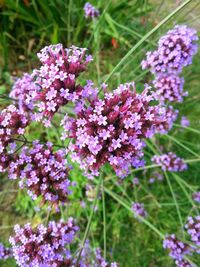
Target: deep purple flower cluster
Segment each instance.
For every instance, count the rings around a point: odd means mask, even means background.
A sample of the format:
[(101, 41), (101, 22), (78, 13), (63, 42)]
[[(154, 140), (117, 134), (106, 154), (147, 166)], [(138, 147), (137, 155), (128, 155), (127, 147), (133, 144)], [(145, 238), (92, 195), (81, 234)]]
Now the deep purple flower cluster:
[(194, 243), (195, 245), (199, 247), (199, 249), (197, 251), (199, 254), (200, 252), (200, 216), (195, 216), (197, 217), (192, 218), (194, 217), (189, 217), (186, 225), (185, 226), (186, 230), (187, 229), (188, 234), (189, 234), (191, 239)]
[(141, 217), (145, 218), (147, 215), (147, 213), (144, 208), (144, 204), (143, 203), (133, 202), (132, 205), (132, 210), (134, 214), (135, 219), (136, 218), (139, 218), (140, 220), (140, 216)]
[(28, 125), (29, 121), (23, 112), (18, 110), (14, 105), (9, 105), (8, 107), (1, 111), (0, 116), (0, 172), (4, 172), (8, 166), (10, 161), (9, 151), (7, 150), (11, 150), (11, 152), (15, 152), (13, 150), (16, 146), (15, 142), (15, 138), (19, 135), (23, 135), (25, 131), (25, 127)]
[(200, 192), (195, 192), (193, 195), (193, 200), (194, 200), (199, 203), (200, 203)]
[(9, 96), (16, 100), (17, 100), (17, 104), (19, 108), (20, 111), (33, 111), (34, 107), (34, 99), (36, 96), (37, 92), (39, 89), (39, 88), (33, 80), (33, 78), (31, 74), (25, 73), (22, 77), (22, 78), (17, 79), (13, 86)]
[(120, 86), (111, 93), (105, 93), (103, 100), (97, 97), (89, 98), (89, 103), (85, 101), (77, 108), (77, 115), (75, 119), (70, 119), (67, 115), (62, 122), (65, 131), (63, 135), (63, 139), (68, 137), (75, 138), (75, 144), (71, 145), (72, 155), (72, 159), (80, 164), (81, 168), (90, 176), (98, 175), (99, 168), (107, 162), (112, 166), (118, 176), (123, 178), (128, 174), (130, 166), (139, 167), (145, 163), (141, 159), (143, 156), (143, 151), (144, 143), (141, 138), (150, 138), (157, 132), (165, 132), (170, 128), (174, 118), (172, 116), (168, 118), (169, 109), (158, 105), (151, 105), (154, 99), (150, 91), (150, 88), (146, 85), (145, 89), (142, 94), (137, 94), (133, 83), (127, 83)]
[(97, 9), (88, 2), (84, 5), (84, 7), (85, 17), (88, 18), (88, 17), (93, 18), (98, 17), (99, 15), (99, 10)]
[(83, 89), (81, 85), (76, 83), (77, 79), (81, 72), (85, 70), (87, 65), (92, 59), (92, 55), (86, 55), (86, 49), (73, 46), (69, 48), (63, 48), (62, 44), (57, 44), (44, 47), (38, 54), (38, 56), (42, 64), (39, 70), (34, 70), (32, 75), (34, 78), (36, 83), (40, 88), (35, 98), (39, 103), (35, 105), (38, 107), (40, 113), (35, 114), (36, 120), (40, 120), (42, 117), (46, 117), (49, 120), (45, 123), (48, 124), (54, 114), (56, 113), (60, 106), (66, 105), (69, 100), (74, 102), (79, 99), (81, 93)]
[(0, 260), (5, 260), (9, 258), (13, 257), (12, 250), (11, 248), (6, 248), (1, 242), (0, 245)]
[(172, 152), (168, 152), (170, 153), (165, 154), (158, 156), (160, 155), (155, 155), (152, 157), (152, 161), (156, 164), (157, 164), (162, 167), (162, 170), (166, 171), (175, 171), (173, 172), (183, 171), (187, 169), (187, 167), (186, 163), (184, 163), (183, 159), (180, 158)]
[(153, 82), (155, 89), (156, 89), (155, 94), (159, 100), (159, 101), (163, 102), (167, 101), (172, 102), (181, 102), (183, 101), (183, 97), (188, 95), (188, 93), (183, 91), (184, 78), (183, 80), (183, 78), (178, 76), (179, 75), (171, 74), (164, 74), (156, 76)]
[(183, 259), (184, 255), (190, 254), (191, 252), (191, 247), (183, 242), (178, 240), (174, 234), (166, 236), (163, 242), (163, 248), (169, 250), (169, 256), (178, 261), (181, 261)]
[(182, 116), (181, 121), (181, 125), (182, 127), (186, 127), (190, 126), (190, 121), (184, 116)]
[(198, 46), (196, 42), (198, 39), (197, 33), (195, 29), (188, 28), (186, 25), (176, 25), (173, 29), (167, 32), (167, 34), (160, 38), (158, 45), (158, 49), (152, 52), (147, 52), (147, 56), (146, 60), (142, 61), (142, 65), (143, 69), (150, 68), (152, 72), (156, 74), (161, 73), (180, 73), (184, 67), (192, 63), (192, 57), (196, 54)]
[(34, 199), (41, 196), (44, 203), (48, 201), (56, 205), (60, 202), (67, 202), (68, 197), (71, 192), (69, 188), (73, 185), (68, 178), (69, 176), (69, 168), (67, 165), (67, 160), (65, 159), (66, 153), (64, 150), (60, 149), (54, 153), (52, 144), (48, 142), (45, 146), (36, 141), (35, 141), (32, 148), (27, 147), (23, 147), (21, 153), (16, 157), (12, 161), (9, 166), (9, 178), (14, 179), (20, 178), (20, 187), (27, 188), (29, 195)]
[(33, 229), (30, 224), (26, 224), (23, 228), (18, 225), (14, 227), (15, 232), (15, 236), (10, 238), (10, 242), (12, 246), (13, 250), (13, 255), (17, 263), (21, 267), (59, 267), (63, 266), (70, 267), (71, 263), (70, 256), (71, 258), (70, 251), (65, 246), (71, 244), (75, 237), (75, 235), (79, 228), (74, 224), (73, 218), (69, 218), (67, 222), (65, 223), (61, 221), (57, 223), (53, 221), (48, 223), (48, 226), (38, 225), (36, 229)]

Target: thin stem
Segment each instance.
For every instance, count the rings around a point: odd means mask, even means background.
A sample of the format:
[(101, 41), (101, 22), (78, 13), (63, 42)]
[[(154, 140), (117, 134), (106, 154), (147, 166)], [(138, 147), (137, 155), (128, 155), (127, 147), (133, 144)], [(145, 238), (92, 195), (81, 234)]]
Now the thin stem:
[(101, 175), (99, 180), (98, 183), (97, 187), (97, 191), (95, 199), (93, 203), (93, 207), (90, 214), (89, 220), (87, 224), (83, 239), (81, 243), (81, 247), (77, 258), (76, 265), (77, 267), (80, 260), (81, 255), (86, 241), (89, 233), (93, 217), (95, 208), (97, 203), (99, 193), (100, 189), (100, 187), (102, 180), (102, 175)]
[(103, 178), (102, 181), (102, 196), (103, 212), (103, 228), (104, 244), (104, 258), (106, 261), (106, 215), (105, 200), (104, 185)]
[(164, 171), (165, 176), (171, 192), (176, 208), (179, 219), (181, 226), (183, 237), (184, 235), (184, 226), (180, 211), (179, 206), (177, 202), (176, 197), (174, 193), (172, 185), (169, 177), (167, 173), (167, 172)]

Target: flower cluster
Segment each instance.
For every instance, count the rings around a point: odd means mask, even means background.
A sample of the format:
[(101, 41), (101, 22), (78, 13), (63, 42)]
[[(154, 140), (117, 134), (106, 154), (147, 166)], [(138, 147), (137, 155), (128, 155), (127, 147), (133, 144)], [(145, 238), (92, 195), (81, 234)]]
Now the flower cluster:
[(196, 266), (192, 265), (187, 261), (183, 259), (179, 260), (176, 260), (175, 263), (177, 267), (194, 267)]
[(72, 159), (80, 164), (81, 168), (91, 177), (98, 174), (99, 169), (107, 162), (112, 166), (118, 176), (123, 178), (129, 173), (130, 166), (137, 167), (141, 167), (144, 163), (142, 159), (144, 143), (142, 139), (151, 137), (157, 132), (166, 132), (171, 126), (174, 117), (168, 118), (169, 109), (158, 105), (152, 105), (154, 98), (150, 91), (150, 87), (146, 85), (145, 90), (140, 94), (136, 93), (134, 83), (127, 83), (120, 86), (111, 93), (105, 93), (104, 98), (95, 97), (89, 99), (89, 103), (85, 101), (77, 108), (77, 114), (75, 119), (71, 119), (67, 116), (63, 119), (62, 124), (64, 127), (63, 139), (69, 137), (75, 139), (75, 144), (71, 145), (72, 155)]
[(93, 18), (98, 17), (99, 15), (99, 10), (98, 10), (88, 2), (84, 5), (84, 7), (85, 17), (88, 18), (88, 17)]
[(17, 79), (13, 86), (9, 96), (14, 99), (17, 100), (17, 104), (19, 108), (20, 111), (33, 111), (34, 107), (34, 99), (36, 96), (37, 92), (39, 89), (39, 88), (34, 81), (32, 75), (27, 73), (25, 73), (22, 77), (22, 78)]
[(181, 121), (181, 125), (182, 127), (186, 127), (190, 126), (190, 121), (184, 116), (182, 116)]
[(178, 240), (174, 234), (166, 236), (163, 242), (163, 248), (169, 250), (169, 256), (178, 261), (181, 261), (183, 259), (184, 255), (192, 253), (191, 252), (191, 247), (183, 242)]
[[(193, 218), (191, 217), (189, 217), (186, 226), (185, 224), (185, 228), (186, 228), (189, 235), (190, 235), (191, 239), (194, 243), (196, 246), (200, 247), (200, 220), (200, 216), (197, 216)], [(197, 252), (200, 253), (200, 248), (199, 248)]]
[(167, 32), (167, 34), (160, 38), (158, 45), (158, 49), (152, 52), (147, 52), (147, 56), (146, 60), (142, 61), (142, 66), (144, 69), (149, 68), (151, 69), (152, 73), (180, 73), (184, 67), (192, 63), (192, 57), (196, 54), (198, 46), (197, 46), (196, 42), (198, 39), (197, 33), (195, 29), (188, 28), (186, 25), (176, 25), (173, 29)]
[(47, 226), (42, 225), (38, 225), (36, 229), (33, 229), (30, 224), (26, 224), (23, 228), (18, 225), (14, 227), (15, 232), (15, 236), (10, 237), (10, 242), (12, 246), (13, 250), (13, 255), (17, 263), (21, 267), (42, 267), (46, 266), (50, 267), (71, 266), (70, 264), (71, 260), (69, 258), (71, 257), (70, 252), (65, 246), (71, 244), (75, 237), (76, 232), (78, 231), (78, 227), (74, 224), (74, 220), (70, 217), (66, 223), (61, 221), (57, 223), (53, 221), (49, 222)]
[(8, 107), (1, 111), (0, 116), (0, 173), (5, 171), (9, 164), (10, 160), (9, 151), (13, 153), (15, 151), (13, 151), (16, 146), (15, 139), (19, 135), (23, 135), (25, 131), (25, 127), (28, 125), (29, 121), (22, 111), (20, 111), (13, 105), (9, 105)]
[(54, 153), (52, 144), (48, 142), (46, 146), (41, 144), (37, 141), (35, 141), (32, 148), (27, 147), (23, 147), (21, 153), (10, 163), (9, 168), (9, 177), (12, 179), (20, 178), (20, 186), (28, 189), (28, 194), (34, 199), (41, 196), (44, 202), (48, 201), (54, 204), (58, 204), (58, 202), (67, 202), (68, 196), (71, 192), (69, 188), (73, 185), (68, 178), (69, 167), (67, 165), (67, 160), (65, 159), (66, 153), (64, 150), (60, 149)]
[(132, 205), (132, 210), (134, 214), (134, 217), (137, 218), (143, 217), (144, 219), (147, 215), (147, 213), (144, 208), (144, 204), (143, 203), (133, 202)]
[(199, 203), (200, 203), (200, 192), (195, 192), (193, 195), (193, 200), (194, 200)]
[(155, 127), (156, 128), (156, 132), (158, 133), (165, 134), (171, 129), (175, 120), (177, 119), (178, 115), (178, 110), (173, 109), (173, 107), (171, 106), (167, 107), (162, 109), (164, 110), (160, 111), (164, 113), (163, 114), (165, 118), (163, 121), (163, 122), (158, 123)]
[(183, 97), (188, 95), (188, 93), (183, 91), (184, 78), (178, 76), (184, 67), (192, 63), (192, 57), (196, 54), (198, 46), (196, 42), (198, 38), (196, 30), (189, 28), (184, 25), (177, 25), (165, 35), (161, 37), (158, 43), (158, 49), (152, 52), (147, 52), (147, 59), (142, 61), (142, 69), (150, 68), (151, 72), (155, 74), (155, 78), (153, 82), (155, 89), (155, 93), (158, 99), (162, 102), (168, 101), (169, 102), (183, 102)]
[(92, 55), (86, 55), (86, 49), (73, 46), (69, 48), (63, 48), (62, 44), (57, 44), (44, 47), (38, 54), (38, 56), (42, 64), (39, 70), (34, 70), (32, 76), (34, 77), (36, 85), (40, 88), (35, 98), (38, 102), (38, 104), (35, 104), (39, 111), (40, 112), (35, 114), (35, 119), (39, 120), (45, 117), (47, 118), (46, 125), (48, 125), (50, 121), (54, 114), (58, 111), (59, 107), (65, 105), (69, 101), (75, 102), (80, 96), (83, 89), (82, 86), (76, 83), (77, 79), (81, 72), (85, 70), (87, 65), (92, 59)]
[(12, 254), (12, 249), (8, 248), (6, 248), (1, 242), (0, 244), (0, 260), (5, 260), (14, 256)]
[(183, 171), (187, 169), (187, 167), (186, 163), (184, 163), (183, 159), (180, 158), (176, 156), (173, 152), (168, 152), (170, 153), (165, 154), (158, 156), (160, 155), (155, 155), (152, 157), (152, 161), (156, 164), (157, 164), (162, 167), (162, 170), (167, 171), (165, 170), (177, 172), (179, 171)]
[[(91, 249), (89, 240), (86, 240), (86, 242), (82, 251), (81, 255), (80, 259), (81, 257), (80, 263), (80, 267), (119, 267), (119, 265), (115, 262), (113, 262), (109, 264), (102, 256), (101, 249), (99, 248), (94, 249), (96, 250)], [(73, 261), (76, 262), (76, 259)]]
[(155, 94), (160, 101), (163, 102), (167, 101), (172, 102), (181, 102), (183, 101), (183, 97), (188, 95), (188, 93), (187, 92), (183, 92), (183, 88), (184, 80), (183, 78), (178, 76), (179, 75), (171, 74), (164, 74), (156, 76), (153, 82), (155, 89), (156, 89)]

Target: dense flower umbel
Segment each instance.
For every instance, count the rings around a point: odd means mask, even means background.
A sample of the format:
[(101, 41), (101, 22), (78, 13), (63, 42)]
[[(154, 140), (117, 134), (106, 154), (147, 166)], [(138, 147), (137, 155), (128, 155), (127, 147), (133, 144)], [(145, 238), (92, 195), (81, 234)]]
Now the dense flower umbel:
[(14, 256), (12, 254), (12, 249), (8, 248), (6, 248), (1, 242), (0, 244), (0, 260), (5, 260)]
[(163, 247), (168, 250), (169, 250), (169, 256), (173, 258), (174, 259), (179, 260), (179, 261), (183, 259), (184, 255), (192, 253), (191, 252), (191, 247), (183, 242), (178, 240), (174, 234), (166, 236), (166, 237), (163, 242)]
[(53, 221), (49, 222), (48, 226), (40, 225), (35, 229), (32, 228), (30, 224), (26, 224), (23, 228), (18, 225), (14, 227), (15, 232), (15, 236), (10, 238), (10, 242), (12, 246), (13, 250), (13, 255), (17, 263), (21, 267), (53, 267), (70, 266), (69, 264), (70, 260), (68, 259), (70, 252), (66, 249), (66, 245), (71, 244), (74, 239), (75, 235), (79, 228), (74, 224), (73, 218), (69, 218), (66, 224), (61, 221), (57, 223)]
[(145, 218), (147, 215), (147, 213), (144, 208), (144, 204), (143, 203), (133, 202), (132, 205), (132, 209), (134, 213), (134, 217), (136, 218), (143, 217)]
[(59, 150), (53, 153), (53, 148), (51, 143), (49, 143), (45, 146), (35, 141), (32, 148), (24, 147), (18, 157), (10, 164), (9, 169), (9, 177), (12, 179), (21, 178), (20, 187), (28, 189), (28, 194), (34, 199), (41, 196), (44, 202), (48, 201), (54, 204), (58, 204), (58, 202), (67, 202), (68, 196), (71, 192), (69, 187), (73, 185), (68, 178), (69, 167), (67, 165), (67, 160), (65, 159), (66, 153), (64, 150)]
[(187, 224), (185, 225), (185, 229), (186, 228), (189, 235), (190, 235), (191, 239), (199, 248), (197, 252), (200, 253), (200, 216), (195, 216), (197, 217), (189, 217), (188, 220)]
[(39, 88), (33, 80), (33, 78), (31, 74), (25, 73), (22, 77), (22, 78), (17, 79), (13, 86), (9, 96), (18, 101), (18, 106), (20, 111), (32, 111), (34, 107), (34, 99), (36, 95)]
[(183, 159), (180, 158), (172, 152), (169, 152), (169, 153), (161, 155), (156, 155), (152, 157), (152, 161), (156, 164), (157, 164), (162, 167), (162, 170), (167, 171), (165, 170), (177, 172), (179, 171), (183, 171), (187, 169), (187, 167), (186, 163), (184, 163)]
[[(90, 170), (92, 175), (97, 175), (101, 166), (108, 162), (113, 168), (119, 177), (125, 177), (129, 172), (129, 167), (141, 167), (144, 163), (142, 159), (144, 143), (141, 138), (150, 138), (157, 132), (165, 131), (172, 125), (167, 122), (168, 109), (164, 108), (159, 105), (155, 106), (151, 105), (154, 99), (150, 91), (150, 87), (146, 86), (142, 94), (137, 94), (133, 83), (127, 83), (120, 86), (111, 93), (105, 93), (103, 100), (97, 97), (89, 99), (89, 103), (83, 102), (77, 109), (77, 115), (75, 119), (70, 119), (67, 115), (62, 122), (65, 132), (62, 138), (71, 137), (75, 139), (75, 144), (71, 145), (72, 155), (72, 159), (80, 164), (81, 168), (89, 174)], [(171, 116), (170, 121), (174, 120)], [(68, 130), (69, 134), (67, 135)]]
[(193, 195), (193, 200), (195, 200), (195, 201), (200, 203), (200, 192), (195, 192)]
[(159, 100), (163, 102), (167, 101), (172, 102), (181, 102), (183, 101), (183, 97), (188, 95), (188, 93), (183, 91), (183, 89), (184, 79), (176, 75), (172, 74), (165, 74), (161, 75), (158, 75), (153, 82), (154, 86), (156, 90), (155, 93)]
[(62, 44), (57, 44), (44, 47), (38, 54), (38, 56), (42, 64), (39, 70), (34, 70), (32, 75), (35, 79), (36, 84), (40, 87), (40, 89), (35, 99), (38, 100), (38, 104), (37, 104), (40, 114), (36, 114), (36, 119), (40, 119), (43, 115), (50, 121), (52, 117), (59, 108), (61, 106), (65, 105), (69, 101), (75, 102), (79, 97), (83, 89), (80, 85), (76, 83), (77, 77), (85, 70), (87, 65), (92, 59), (92, 55), (86, 55), (86, 49), (73, 46), (69, 48), (63, 48)]
[(85, 17), (87, 18), (89, 17), (94, 18), (99, 16), (99, 11), (93, 6), (88, 2), (84, 5), (84, 7)]
[(20, 111), (13, 105), (9, 105), (6, 109), (2, 110), (0, 114), (0, 172), (4, 172), (8, 166), (10, 161), (10, 157), (8, 153), (8, 149), (14, 152), (13, 150), (16, 145), (14, 141), (14, 139), (20, 135), (23, 135), (25, 131), (25, 127), (27, 126), (29, 122), (27, 118), (22, 111)]
[(142, 65), (143, 69), (150, 68), (153, 73), (166, 73), (164, 72), (173, 73), (180, 73), (182, 70), (182, 68), (192, 63), (192, 58), (197, 51), (198, 45), (195, 43), (198, 39), (197, 33), (195, 29), (188, 28), (186, 25), (177, 25), (171, 30), (167, 32), (167, 34), (160, 38), (158, 45), (158, 49), (152, 52), (147, 52), (147, 56), (146, 60), (142, 61)]

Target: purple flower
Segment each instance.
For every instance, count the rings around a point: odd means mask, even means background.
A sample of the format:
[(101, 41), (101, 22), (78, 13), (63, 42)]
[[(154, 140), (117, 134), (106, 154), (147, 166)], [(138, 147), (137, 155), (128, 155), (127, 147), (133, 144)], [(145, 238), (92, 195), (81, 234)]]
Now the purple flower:
[(26, 73), (24, 74), (23, 74), (22, 78), (17, 79), (13, 86), (11, 91), (9, 95), (11, 97), (18, 101), (18, 104), (17, 102), (20, 111), (27, 111), (32, 112), (32, 111), (34, 107), (34, 99), (36, 95), (39, 90), (39, 86), (37, 86), (33, 79), (31, 74)]
[(13, 257), (12, 250), (11, 248), (6, 248), (1, 242), (0, 245), (0, 260), (5, 260), (9, 258)]
[(193, 200), (194, 200), (199, 203), (200, 203), (200, 192), (195, 192), (193, 195)]
[(183, 259), (184, 255), (190, 254), (191, 252), (191, 247), (183, 242), (178, 240), (174, 234), (170, 235), (167, 235), (164, 240), (163, 243), (163, 247), (169, 251), (169, 256), (176, 260), (181, 261)]
[(183, 259), (181, 260), (176, 260), (175, 263), (177, 267), (194, 267), (196, 266), (192, 265), (187, 261)]
[(147, 213), (144, 208), (144, 204), (143, 203), (133, 202), (132, 205), (132, 210), (134, 214), (134, 217), (140, 219), (140, 217), (144, 217), (143, 218), (147, 217)]
[(182, 127), (186, 127), (190, 126), (190, 121), (184, 116), (182, 116), (181, 119), (181, 125)]
[(183, 89), (184, 79), (174, 74), (162, 74), (164, 75), (160, 75), (156, 76), (154, 81), (153, 82), (155, 89), (155, 94), (159, 101), (163, 102), (167, 101), (172, 102), (181, 102), (183, 101), (183, 97), (188, 95), (188, 93), (183, 91)]
[(147, 59), (142, 61), (142, 65), (143, 69), (150, 68), (151, 72), (156, 74), (159, 73), (180, 73), (184, 67), (192, 63), (192, 58), (197, 52), (198, 46), (196, 42), (198, 39), (197, 33), (195, 29), (189, 28), (185, 25), (177, 25), (171, 30), (167, 32), (168, 33), (159, 39), (158, 45), (158, 49), (152, 52), (147, 52)]
[(32, 148), (27, 147), (23, 147), (21, 152), (15, 156), (9, 166), (9, 177), (12, 179), (20, 178), (19, 184), (21, 188), (25, 188), (28, 190), (28, 194), (34, 199), (41, 197), (44, 203), (46, 202), (50, 202), (56, 206), (61, 202), (67, 202), (68, 197), (71, 193), (71, 188), (73, 184), (68, 177), (70, 168), (65, 158), (66, 154), (64, 150), (60, 150), (53, 152), (52, 144), (49, 143), (45, 146), (36, 141), (35, 141)]
[[(92, 94), (84, 100), (82, 98), (82, 106), (79, 105), (75, 119), (71, 119), (67, 116), (63, 119), (62, 124), (64, 128), (63, 139), (69, 137), (74, 138), (74, 144), (70, 146), (72, 160), (78, 163), (90, 178), (95, 175), (98, 175), (98, 171), (105, 163), (109, 163), (115, 171), (117, 175), (122, 178), (128, 175), (131, 166), (137, 168), (143, 166), (144, 162), (142, 158), (144, 143), (143, 138), (147, 138), (158, 132), (167, 132), (172, 126), (175, 117), (172, 116), (173, 112), (171, 107), (167, 108), (157, 105), (153, 105), (154, 98), (151, 93), (150, 88), (147, 84), (142, 94), (137, 94), (135, 90), (134, 83), (121, 84), (113, 93), (105, 93), (104, 98), (100, 99), (96, 94)], [(88, 83), (89, 91), (91, 91), (91, 85)]]
[(84, 5), (84, 7), (85, 17), (88, 18), (88, 17), (93, 18), (98, 17), (99, 15), (99, 11), (93, 6), (88, 2)]
[(72, 243), (79, 228), (74, 224), (73, 218), (69, 218), (67, 222), (65, 223), (61, 221), (57, 223), (53, 221), (49, 222), (47, 226), (42, 225), (38, 225), (37, 228), (33, 229), (30, 224), (26, 224), (23, 228), (16, 224), (14, 228), (15, 232), (15, 236), (10, 237), (10, 242), (12, 246), (13, 250), (13, 255), (17, 263), (21, 267), (48, 266), (48, 267), (71, 266), (70, 263), (71, 262), (69, 252), (65, 246)]
[(176, 156), (173, 152), (169, 152), (169, 153), (161, 155), (156, 155), (152, 157), (152, 163), (153, 161), (156, 165), (157, 164), (162, 167), (162, 170), (167, 171), (165, 170), (170, 171), (177, 172), (186, 170), (187, 168), (186, 162), (185, 164), (183, 160), (183, 159), (180, 158)]
[(19, 111), (14, 105), (9, 105), (8, 107), (1, 111), (0, 116), (0, 172), (5, 172), (11, 160), (11, 154), (13, 154), (13, 149), (15, 149), (16, 145), (15, 140), (18, 136), (24, 134), (26, 126), (29, 124), (29, 120), (26, 116), (23, 111)]
[[(34, 106), (38, 108), (42, 118), (46, 118), (50, 121), (59, 108), (60, 107), (68, 103), (68, 101), (76, 102), (82, 95), (84, 88), (79, 84), (77, 84), (77, 79), (80, 74), (85, 70), (87, 65), (93, 58), (86, 56), (86, 49), (73, 46), (69, 48), (64, 48), (61, 44), (45, 46), (38, 54), (38, 57), (43, 65), (38, 70), (34, 70), (32, 76), (35, 82), (39, 89), (36, 94), (34, 98)], [(33, 118), (38, 118), (38, 113)]]
[(189, 234), (191, 239), (194, 243), (195, 245), (199, 247), (197, 250), (198, 253), (200, 253), (200, 216), (195, 216), (197, 217), (188, 217), (188, 220), (186, 225), (185, 226), (186, 230), (187, 229), (188, 234)]

